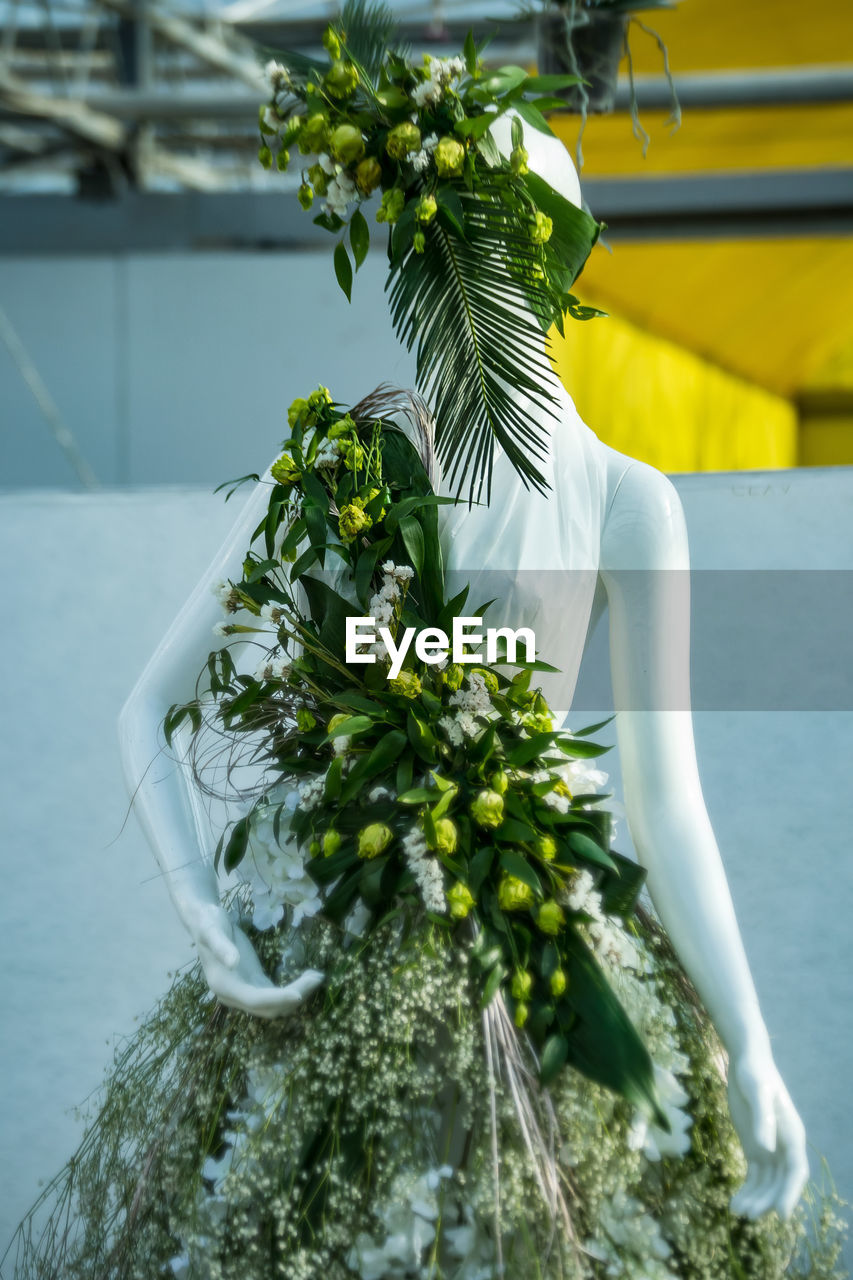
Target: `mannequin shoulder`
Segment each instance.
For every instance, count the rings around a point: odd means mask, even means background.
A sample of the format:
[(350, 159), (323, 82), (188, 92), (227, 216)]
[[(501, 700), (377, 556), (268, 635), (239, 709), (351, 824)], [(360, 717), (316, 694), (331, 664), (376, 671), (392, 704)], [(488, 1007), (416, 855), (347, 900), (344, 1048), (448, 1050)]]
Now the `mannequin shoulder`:
[(654, 467), (602, 445), (607, 481), (607, 498), (602, 530), (601, 563), (603, 569), (687, 568), (689, 564), (686, 526), (682, 504), (678, 492), (670, 479)]

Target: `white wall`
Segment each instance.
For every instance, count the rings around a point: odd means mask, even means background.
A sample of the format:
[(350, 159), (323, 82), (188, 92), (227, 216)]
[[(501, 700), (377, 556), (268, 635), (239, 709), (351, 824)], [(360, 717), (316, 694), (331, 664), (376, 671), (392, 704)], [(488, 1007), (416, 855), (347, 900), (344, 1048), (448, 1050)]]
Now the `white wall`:
[[(179, 488), (78, 497), (40, 491), (0, 498), (4, 609), (0, 638), (4, 676), (0, 784), (4, 869), (0, 911), (0, 1239), (3, 1243), (38, 1187), (72, 1150), (78, 1128), (70, 1112), (97, 1084), (116, 1037), (127, 1033), (191, 952), (131, 815), (130, 820), (115, 747), (115, 716), (136, 675), (230, 523), (233, 508), (199, 490)], [(816, 1148), (829, 1156), (841, 1193), (853, 1199), (853, 1117), (850, 1110), (853, 878), (849, 774), (853, 721), (849, 676), (827, 648), (812, 659), (831, 673), (841, 711), (738, 710), (739, 703), (697, 715), (698, 750), (708, 805), (719, 837), (775, 1053)], [(696, 566), (852, 569), (853, 469), (768, 474), (679, 476)], [(590, 718), (603, 681), (603, 636), (595, 636), (577, 695), (591, 711), (580, 714), (575, 727)], [(719, 633), (703, 626), (695, 640), (697, 670), (706, 671), (717, 656)], [(836, 574), (826, 612), (849, 606), (848, 576)], [(169, 385), (151, 389), (151, 405), (168, 401)], [(234, 451), (231, 470), (246, 470), (246, 448)], [(271, 450), (258, 443), (262, 464)]]

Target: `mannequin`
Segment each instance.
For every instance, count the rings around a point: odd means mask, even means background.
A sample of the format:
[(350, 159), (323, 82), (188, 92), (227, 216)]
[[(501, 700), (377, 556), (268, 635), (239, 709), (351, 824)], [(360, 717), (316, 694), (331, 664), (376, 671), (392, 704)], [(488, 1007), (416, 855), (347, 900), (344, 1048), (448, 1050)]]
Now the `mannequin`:
[[(573, 431), (585, 450), (585, 464), (597, 487), (599, 501), (587, 517), (587, 538), (598, 579), (591, 621), (608, 608), (613, 691), (619, 711), (616, 722), (628, 823), (658, 915), (710, 1015), (729, 1057), (728, 1093), (731, 1116), (748, 1160), (747, 1178), (731, 1201), (733, 1210), (754, 1219), (772, 1209), (789, 1218), (809, 1176), (803, 1126), (776, 1068), (741, 940), (722, 863), (702, 797), (689, 706), (688, 602), (669, 571), (689, 568), (685, 521), (676, 490), (661, 473), (601, 444), (579, 418), (554, 374), (553, 394), (562, 402), (559, 430)], [(215, 872), (199, 842), (199, 833), (182, 766), (176, 761), (150, 768), (166, 708), (188, 697), (211, 644), (211, 629), (222, 616), (211, 585), (239, 573), (244, 552), (268, 502), (268, 484), (258, 484), (229, 536), (163, 640), (121, 712), (120, 731), (123, 764), (140, 821), (165, 878), (173, 904), (196, 946), (207, 982), (221, 1003), (264, 1018), (287, 1017), (323, 982), (324, 974), (311, 968), (280, 988), (267, 978), (249, 940), (221, 904)], [(530, 162), (567, 200), (581, 202), (577, 175), (560, 141), (525, 130)], [(581, 461), (564, 444), (553, 452), (552, 492), (546, 500), (525, 490), (524, 502), (555, 501)], [(462, 522), (496, 518), (483, 508), (446, 508), (445, 533)], [(510, 122), (502, 117), (492, 128), (499, 147), (509, 153)], [(468, 569), (461, 551), (451, 532), (447, 567)], [(675, 711), (661, 706), (663, 688), (676, 695)], [(549, 567), (515, 558), (515, 570)], [(542, 655), (559, 665), (561, 655), (550, 651)]]

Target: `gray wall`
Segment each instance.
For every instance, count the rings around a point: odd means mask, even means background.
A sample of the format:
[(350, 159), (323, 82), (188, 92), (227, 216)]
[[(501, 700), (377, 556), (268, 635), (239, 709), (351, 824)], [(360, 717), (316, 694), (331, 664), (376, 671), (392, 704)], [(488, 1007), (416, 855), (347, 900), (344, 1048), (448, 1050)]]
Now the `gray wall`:
[[(357, 276), (350, 308), (339, 291), (328, 250), (319, 252), (152, 254), (121, 256), (0, 258), (0, 302), (85, 458), (103, 485), (166, 483), (212, 484), (266, 464), (286, 431), (286, 405), (335, 374), (334, 398), (351, 404), (384, 379), (412, 386), (415, 359), (402, 351), (393, 334), (383, 291), (387, 268), (384, 252), (371, 252)], [(5, 346), (0, 341), (0, 488), (41, 487), (76, 488), (75, 473), (50, 435), (44, 419)]]
[[(38, 1191), (38, 1179), (52, 1173), (73, 1148), (78, 1127), (71, 1111), (97, 1084), (115, 1042), (162, 991), (172, 970), (191, 955), (133, 818), (129, 816), (116, 751), (115, 718), (133, 680), (233, 518), (232, 508), (198, 489), (178, 488), (81, 496), (32, 491), (0, 498), (4, 609), (1, 636), (4, 677), (0, 777), (4, 870), (0, 910), (0, 1145), (0, 1242)], [(853, 729), (849, 683), (832, 652), (817, 650), (811, 660), (835, 672), (840, 710), (737, 710), (738, 704), (696, 715), (698, 753), (707, 801), (718, 836), (778, 1062), (816, 1149), (829, 1157), (841, 1193), (853, 1199), (853, 1131), (848, 1084), (853, 1066), (850, 1031), (853, 888), (849, 770)], [(696, 568), (852, 569), (853, 469), (764, 474), (679, 476)], [(587, 708), (572, 727), (591, 719), (595, 698), (607, 698), (603, 633), (591, 645), (578, 695)], [(274, 408), (275, 386), (296, 381), (309, 357), (283, 340), (282, 367), (262, 390)], [(255, 446), (260, 466), (271, 452), (266, 435), (218, 458), (213, 475), (244, 469)], [(715, 660), (719, 636), (702, 625), (694, 642), (697, 673)], [(166, 413), (173, 383), (149, 388), (152, 430), (162, 431), (154, 406)], [(839, 606), (848, 576), (835, 574)], [(618, 787), (619, 762), (607, 756)], [(184, 468), (196, 464), (174, 446)], [(210, 377), (221, 377), (211, 356)]]

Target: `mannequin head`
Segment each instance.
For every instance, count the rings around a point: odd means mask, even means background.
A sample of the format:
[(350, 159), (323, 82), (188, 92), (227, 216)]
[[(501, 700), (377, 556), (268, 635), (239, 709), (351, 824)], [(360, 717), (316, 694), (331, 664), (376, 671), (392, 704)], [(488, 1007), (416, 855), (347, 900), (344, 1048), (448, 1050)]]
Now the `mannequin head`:
[(550, 184), (563, 197), (578, 208), (582, 207), (581, 189), (577, 172), (567, 149), (557, 137), (544, 134), (524, 121), (513, 109), (498, 117), (490, 128), (490, 132), (502, 154), (508, 159), (512, 148), (511, 130), (513, 118), (518, 118), (524, 129), (523, 144), (528, 153), (528, 167)]

